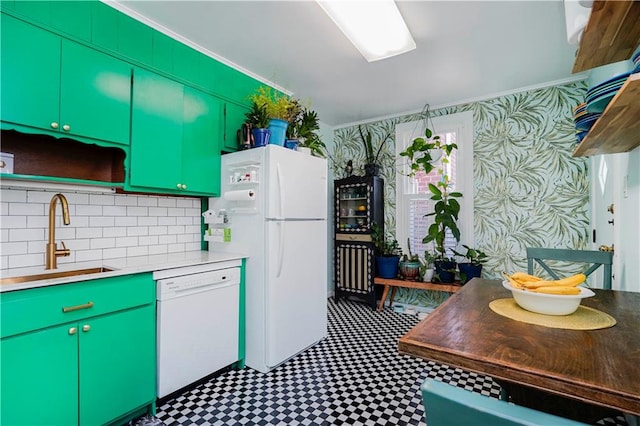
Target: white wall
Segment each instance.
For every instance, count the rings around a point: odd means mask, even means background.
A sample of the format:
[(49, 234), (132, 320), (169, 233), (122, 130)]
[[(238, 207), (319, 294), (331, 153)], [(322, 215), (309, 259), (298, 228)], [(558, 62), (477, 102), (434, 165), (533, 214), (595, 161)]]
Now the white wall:
[(616, 240), (615, 254), (619, 261), (615, 282), (618, 283), (617, 288), (621, 290), (640, 292), (640, 146), (629, 153), (620, 156), (619, 166), (622, 181), (620, 194), (617, 194), (616, 209), (621, 213), (616, 219), (615, 228), (619, 236)]
[[(327, 293), (328, 297), (333, 296), (334, 288), (334, 267), (333, 263), (334, 241), (334, 217), (333, 213), (334, 199), (334, 190), (333, 186), (334, 176), (330, 158), (328, 158), (328, 176), (327, 183), (328, 187), (327, 200), (327, 242), (328, 240), (327, 249), (328, 250), (327, 257)], [(319, 134), (321, 139), (327, 147), (328, 152), (333, 152), (334, 138), (334, 128), (321, 122)]]
[(0, 269), (44, 266), (46, 245), (48, 237), (48, 221), (49, 203), (54, 193), (61, 192), (68, 200), (71, 224), (67, 226), (62, 225), (60, 204), (56, 205), (56, 242), (64, 241), (71, 252), (71, 256), (58, 258), (58, 264), (85, 261), (98, 261), (112, 258), (200, 250), (200, 200), (196, 198), (119, 194), (101, 194), (73, 191), (42, 189), (13, 189), (1, 188), (0, 193)]

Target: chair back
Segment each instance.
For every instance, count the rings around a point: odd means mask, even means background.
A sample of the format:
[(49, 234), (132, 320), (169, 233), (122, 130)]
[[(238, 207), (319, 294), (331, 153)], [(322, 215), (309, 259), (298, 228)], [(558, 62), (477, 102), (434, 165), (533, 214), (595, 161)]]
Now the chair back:
[(503, 426), (525, 425), (574, 426), (585, 426), (585, 424), (561, 417), (520, 406), (486, 396), (431, 379), (426, 379), (421, 387), (426, 422), (428, 426), (459, 426), (480, 425)]
[(590, 265), (583, 273), (588, 276), (603, 265), (603, 289), (612, 289), (612, 274), (613, 252), (563, 249), (537, 248), (526, 247), (528, 266), (528, 273), (533, 275), (534, 260), (547, 272), (555, 279), (560, 278), (543, 260), (549, 260), (585, 263)]

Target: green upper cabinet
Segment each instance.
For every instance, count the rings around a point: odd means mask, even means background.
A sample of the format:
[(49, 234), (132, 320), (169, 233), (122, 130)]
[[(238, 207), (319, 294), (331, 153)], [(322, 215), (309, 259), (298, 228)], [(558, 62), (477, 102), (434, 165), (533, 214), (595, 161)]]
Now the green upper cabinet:
[(237, 132), (246, 120), (245, 114), (249, 111), (249, 108), (244, 106), (228, 102), (225, 104), (224, 117), (224, 126), (221, 138), (223, 142), (223, 151), (230, 152), (238, 150)]
[(220, 151), (218, 138), (219, 130), (220, 104), (218, 100), (204, 93), (161, 76), (141, 69), (135, 69), (133, 90), (132, 137), (130, 163), (130, 177), (124, 187), (131, 190), (153, 190), (157, 192), (212, 196), (219, 195), (220, 181)]
[(131, 81), (131, 67), (124, 62), (81, 45), (74, 43), (2, 13), (2, 82), (1, 101), (3, 128), (16, 128), (28, 133), (43, 133), (58, 137), (69, 137), (81, 140), (85, 138), (110, 144), (129, 145), (129, 129)]

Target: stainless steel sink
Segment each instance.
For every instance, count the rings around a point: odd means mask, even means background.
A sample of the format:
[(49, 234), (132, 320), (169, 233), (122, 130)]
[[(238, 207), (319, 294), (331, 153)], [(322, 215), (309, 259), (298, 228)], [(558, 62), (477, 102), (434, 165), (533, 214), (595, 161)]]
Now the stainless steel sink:
[(13, 277), (0, 279), (0, 285), (9, 284), (22, 283), (26, 282), (58, 278), (69, 277), (113, 271), (114, 269), (103, 267), (97, 267), (95, 268), (91, 268), (76, 270), (63, 271), (47, 272), (40, 274)]

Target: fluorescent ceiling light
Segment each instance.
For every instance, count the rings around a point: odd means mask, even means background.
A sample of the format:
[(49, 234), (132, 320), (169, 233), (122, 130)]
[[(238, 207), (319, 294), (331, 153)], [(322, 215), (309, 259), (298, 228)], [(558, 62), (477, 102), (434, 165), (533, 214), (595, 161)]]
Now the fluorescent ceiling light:
[(416, 45), (394, 1), (390, 0), (372, 0), (368, 1), (346, 0), (316, 0), (317, 2), (369, 62), (387, 58), (415, 49)]

